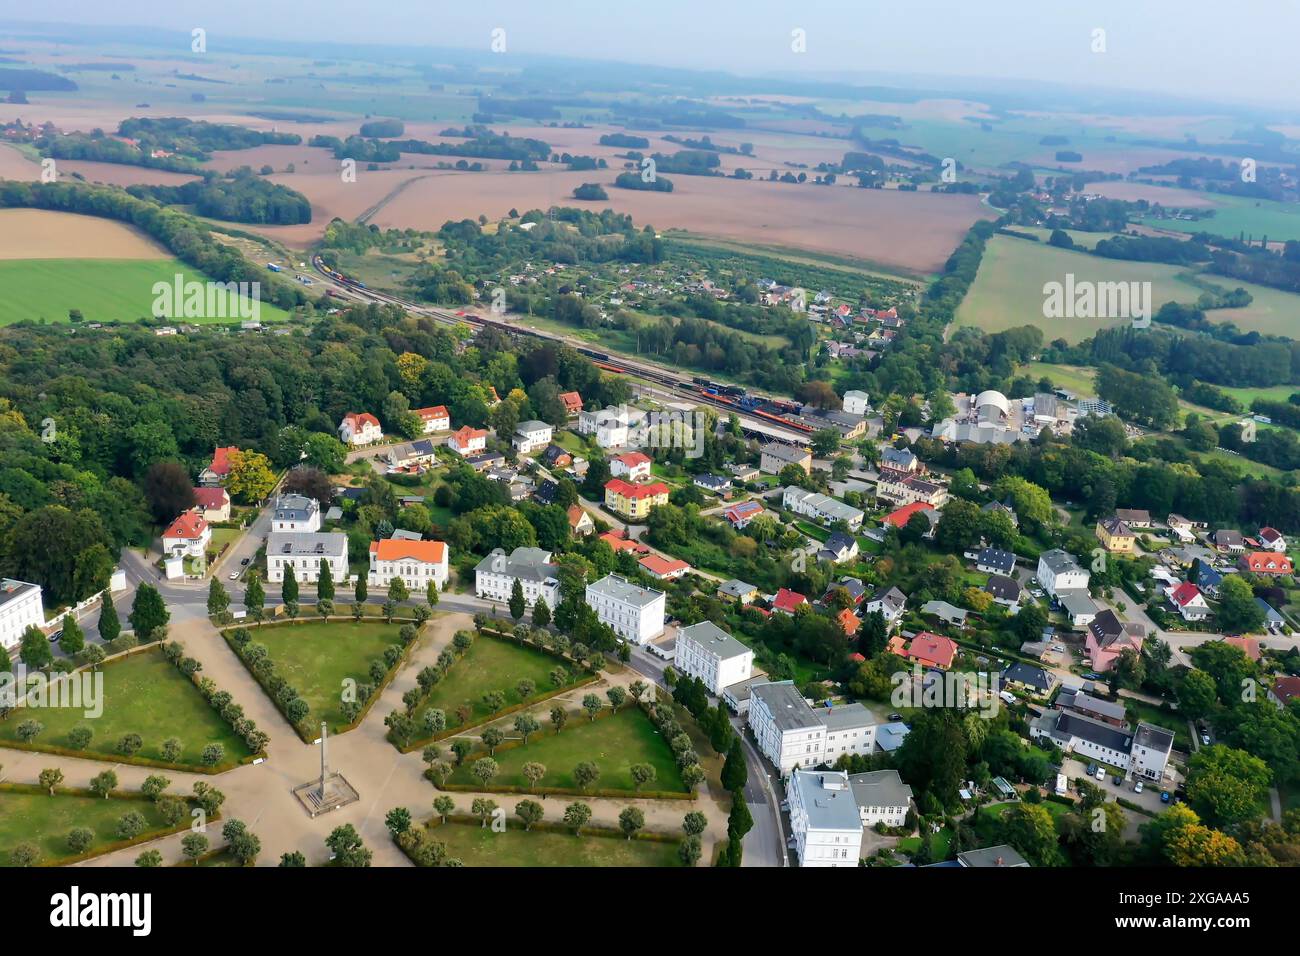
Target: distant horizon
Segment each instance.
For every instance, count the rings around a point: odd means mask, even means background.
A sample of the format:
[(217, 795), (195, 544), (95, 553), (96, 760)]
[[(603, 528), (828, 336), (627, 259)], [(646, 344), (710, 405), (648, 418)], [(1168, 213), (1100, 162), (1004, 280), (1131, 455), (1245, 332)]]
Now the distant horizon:
[[(1028, 0), (1000, 0), (1008, 19), (965, 9), (953, 0), (915, 0), (908, 11), (884, 9), (859, 17), (852, 3), (821, 5), (815, 10), (781, 11), (779, 0), (749, 0), (740, 16), (726, 19), (726, 3), (702, 10), (681, 0), (667, 0), (609, 33), (598, 32), (609, 7), (590, 0), (567, 0), (566, 20), (593, 24), (591, 35), (563, 29), (535, 5), (483, 0), (471, 12), (454, 5), (441, 10), (398, 0), (356, 16), (358, 7), (343, 0), (319, 0), (309, 21), (277, 19), (275, 0), (232, 0), (218, 8), (188, 0), (162, 6), (155, 0), (121, 0), (110, 9), (87, 11), (75, 0), (48, 0), (38, 12), (0, 0), (0, 21), (18, 29), (104, 29), (133, 33), (144, 43), (154, 31), (184, 33), (199, 25), (208, 31), (212, 52), (220, 52), (222, 30), (239, 43), (310, 44), (488, 54), (491, 31), (499, 26), (507, 32), (507, 57), (568, 59), (665, 69), (725, 73), (739, 78), (917, 89), (935, 85), (1011, 90), (1028, 83), (1081, 93), (1161, 97), (1211, 107), (1299, 110), (1291, 101), (1291, 56), (1285, 38), (1300, 33), (1300, 8), (1275, 10), (1264, 0), (1242, 0), (1240, 7), (1258, 12), (1224, 15), (1204, 2), (1193, 2), (1162, 18), (1119, 0), (1098, 0), (1094, 10), (1045, 13)], [(793, 30), (806, 30), (806, 52), (796, 55), (791, 49)], [(1096, 29), (1105, 30), (1105, 52), (1093, 52)], [(699, 31), (680, 32), (683, 17), (699, 22)]]

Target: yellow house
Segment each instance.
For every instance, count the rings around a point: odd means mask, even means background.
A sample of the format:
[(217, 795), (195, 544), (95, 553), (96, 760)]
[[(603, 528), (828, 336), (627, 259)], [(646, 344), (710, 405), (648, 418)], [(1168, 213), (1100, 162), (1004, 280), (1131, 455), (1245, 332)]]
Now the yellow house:
[(1130, 554), (1134, 552), (1136, 543), (1136, 538), (1133, 532), (1125, 522), (1116, 517), (1111, 517), (1098, 522), (1096, 526), (1096, 535), (1102, 544), (1108, 552)]
[(621, 479), (613, 479), (605, 485), (605, 505), (613, 512), (628, 520), (632, 521), (644, 519), (654, 507), (667, 503), (669, 499), (669, 489), (663, 482), (657, 482), (644, 484), (627, 482)]

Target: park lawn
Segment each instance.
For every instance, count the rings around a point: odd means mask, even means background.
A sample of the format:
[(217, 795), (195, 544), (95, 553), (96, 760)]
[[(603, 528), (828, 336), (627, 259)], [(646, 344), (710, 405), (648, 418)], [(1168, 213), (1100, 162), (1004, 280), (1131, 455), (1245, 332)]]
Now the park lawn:
[(324, 719), (335, 732), (348, 725), (342, 710), (342, 690), (345, 680), (350, 678), (359, 684), (372, 682), (367, 672), (371, 662), (381, 658), (387, 646), (400, 645), (399, 633), (400, 624), (364, 620), (360, 622), (313, 622), (279, 625), (254, 629), (252, 641), (266, 646), (276, 669), (310, 706), (308, 721), (315, 727)]
[(40, 864), (57, 864), (74, 858), (67, 846), (66, 836), (74, 827), (86, 827), (94, 831), (95, 837), (88, 854), (104, 853), (121, 842), (116, 834), (117, 823), (129, 811), (139, 811), (149, 824), (145, 835), (161, 835), (169, 830), (151, 801), (113, 796), (103, 798), (59, 792), (52, 796), (47, 793), (26, 793), (0, 789), (0, 867), (10, 866), (9, 855), (13, 847), (24, 842), (33, 843), (40, 849)]
[[(530, 786), (520, 769), (526, 762), (540, 762), (549, 769), (537, 786), (578, 790), (571, 771), (580, 762), (594, 762), (602, 773), (592, 789), (635, 791), (629, 767), (643, 762), (654, 767), (657, 777), (645, 790), (687, 792), (671, 749), (650, 720), (637, 706), (629, 702), (616, 714), (591, 721), (581, 712), (571, 712), (569, 724), (557, 735), (548, 720), (543, 723), (543, 729), (532, 737), (527, 745), (498, 750), (495, 757), (500, 771), (491, 786)], [(479, 788), (479, 782), (470, 772), (473, 762), (487, 754), (481, 749), (472, 753), (449, 779), (451, 783)]]
[[(0, 301), (0, 326), (25, 320), (67, 323), (70, 309), (80, 309), (86, 322), (130, 322), (151, 317), (155, 296), (152, 286), (159, 281), (172, 285), (178, 273), (187, 281), (207, 282), (207, 276), (175, 259), (9, 259), (0, 261), (0, 287), (7, 291)], [(263, 301), (260, 305), (260, 319), (264, 322), (281, 322), (289, 317), (284, 311)], [(239, 323), (241, 316), (229, 317), (171, 317), (177, 323)]]
[(197, 688), (163, 657), (160, 649), (151, 649), (126, 656), (103, 666), (103, 694), (102, 715), (88, 719), (85, 709), (45, 707), (28, 711), (20, 709), (0, 723), (0, 746), (17, 740), (17, 725), (30, 718), (38, 720), (45, 728), (34, 741), (35, 747), (71, 748), (67, 733), (80, 724), (90, 727), (95, 735), (83, 753), (86, 757), (117, 761), (116, 744), (125, 733), (139, 734), (144, 744), (136, 756), (162, 762), (162, 745), (169, 737), (177, 737), (183, 745), (179, 767), (201, 767), (201, 750), (211, 742), (223, 745), (226, 759), (218, 767), (231, 768), (252, 752), (203, 697)]
[[(475, 822), (452, 821), (439, 825), (436, 820), (428, 827), (434, 839), (446, 845), (449, 857), (460, 860), (465, 866), (524, 867), (679, 867), (678, 841), (628, 840), (620, 837), (590, 834), (575, 836), (570, 831), (526, 830), (514, 820), (508, 820), (506, 832), (498, 833)], [(557, 804), (548, 808), (548, 813), (558, 818), (563, 812)]]
[[(550, 673), (562, 665), (571, 675), (566, 687), (572, 686), (586, 676), (572, 661), (564, 660), (540, 649), (480, 633), (464, 654), (460, 656), (412, 716), (418, 725), (428, 709), (444, 710), (449, 728), (470, 727), (486, 722), (494, 713), (483, 700), (485, 694), (495, 691), (503, 692), (507, 708), (523, 703), (515, 687), (522, 678), (532, 680), (536, 689), (531, 699), (541, 695), (548, 695), (559, 689), (551, 682)], [(470, 719), (463, 725), (458, 722), (456, 711), (463, 704), (471, 707)]]

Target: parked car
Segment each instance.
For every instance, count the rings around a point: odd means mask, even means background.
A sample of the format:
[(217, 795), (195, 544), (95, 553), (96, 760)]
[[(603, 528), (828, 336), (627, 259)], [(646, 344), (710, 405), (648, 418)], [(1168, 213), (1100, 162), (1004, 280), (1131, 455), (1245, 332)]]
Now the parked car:
[(1089, 763), (1086, 768), (1086, 774), (1090, 777), (1094, 775), (1097, 771), (1099, 769), (1097, 763)]
[(1112, 778), (1112, 783), (1116, 786), (1121, 786), (1123, 782), (1123, 778), (1122, 775), (1116, 774)]
[(1167, 791), (1161, 791), (1160, 796), (1161, 802), (1166, 804), (1170, 803), (1171, 799), (1171, 794)]
[(230, 580), (238, 580), (240, 572), (237, 570), (232, 572), (228, 575)]
[(1098, 767), (1096, 771), (1096, 779), (1100, 781), (1104, 782), (1106, 777), (1106, 772), (1104, 767)]
[(1139, 794), (1143, 792), (1144, 787), (1143, 782), (1139, 780), (1135, 784), (1133, 790), (1134, 794)]
[(59, 629), (51, 633), (48, 638), (50, 642), (54, 643), (59, 641), (63, 634), (63, 630)]
[(897, 713), (892, 713), (888, 715), (888, 720), (894, 722), (901, 721), (903, 718), (901, 714)]
[(1208, 733), (1201, 733), (1201, 741), (1202, 745), (1207, 746), (1211, 745), (1211, 739)]
[(241, 560), (241, 566), (245, 566), (249, 564), (250, 558), (247, 557)]

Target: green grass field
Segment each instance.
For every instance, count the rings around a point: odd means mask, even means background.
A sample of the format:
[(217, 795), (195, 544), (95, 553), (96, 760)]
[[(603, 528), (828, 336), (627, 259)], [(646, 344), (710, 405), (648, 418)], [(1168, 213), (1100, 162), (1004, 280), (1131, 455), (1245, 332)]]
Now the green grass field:
[[(602, 772), (593, 789), (635, 791), (630, 769), (633, 764), (646, 763), (656, 768), (657, 780), (644, 789), (663, 791), (686, 791), (671, 750), (646, 715), (629, 702), (618, 714), (591, 721), (583, 713), (573, 712), (564, 730), (557, 735), (549, 722), (544, 722), (542, 731), (532, 736), (528, 745), (498, 751), (495, 758), (500, 768), (492, 786), (529, 786), (520, 769), (527, 762), (540, 762), (549, 769), (538, 786), (577, 789), (571, 773), (574, 767), (584, 761), (594, 762)], [(478, 788), (478, 781), (470, 772), (471, 764), (487, 752), (475, 751), (449, 778), (450, 783)]]
[(1020, 239), (995, 236), (988, 243), (976, 280), (955, 314), (957, 326), (976, 326), (992, 333), (1028, 324), (1042, 327), (1046, 342), (1060, 337), (1073, 344), (1119, 322), (1114, 319), (1044, 318), (1044, 286), (1048, 282), (1065, 282), (1066, 273), (1073, 273), (1076, 282), (1151, 282), (1151, 312), (1170, 301), (1193, 305), (1208, 284), (1225, 289), (1243, 288), (1254, 297), (1250, 305), (1240, 309), (1212, 310), (1206, 313), (1210, 321), (1232, 322), (1244, 331), (1295, 336), (1300, 325), (1300, 296), (1211, 274), (1195, 274), (1179, 266), (1108, 259)]
[[(152, 317), (155, 282), (173, 283), (178, 272), (187, 280), (207, 281), (205, 276), (175, 259), (30, 259), (26, 260), (0, 260), (0, 286), (5, 294), (0, 297), (0, 326), (26, 320), (67, 323), (69, 309), (80, 309), (86, 322), (129, 322)], [(283, 310), (264, 302), (260, 306), (260, 319), (264, 322), (280, 322), (289, 318)], [(241, 321), (240, 317), (226, 318), (189, 318), (177, 316), (174, 321), (199, 324)]]
[(151, 801), (116, 797), (103, 798), (57, 793), (53, 796), (43, 793), (23, 793), (0, 789), (0, 867), (10, 866), (10, 851), (19, 843), (30, 842), (37, 846), (41, 855), (39, 865), (56, 864), (73, 858), (65, 840), (74, 827), (90, 828), (96, 836), (89, 852), (104, 852), (120, 841), (116, 834), (117, 823), (129, 810), (142, 813), (149, 825), (148, 833), (160, 834), (168, 828)]
[(1257, 241), (1266, 236), (1271, 241), (1300, 240), (1300, 205), (1266, 200), (1258, 200), (1197, 191), (1192, 191), (1188, 196), (1212, 202), (1215, 213), (1212, 217), (1195, 221), (1181, 221), (1151, 218), (1135, 220), (1157, 229), (1189, 233), (1204, 232), (1234, 238), (1242, 234)]
[(428, 698), (413, 714), (418, 724), (428, 709), (442, 709), (446, 715), (449, 727), (460, 727), (455, 710), (462, 705), (471, 706), (471, 714), (465, 726), (474, 726), (488, 720), (493, 714), (483, 699), (485, 694), (495, 691), (504, 693), (507, 708), (523, 702), (515, 687), (523, 679), (532, 680), (536, 689), (532, 697), (549, 694), (557, 689), (549, 675), (558, 667), (564, 667), (570, 674), (569, 686), (585, 675), (570, 661), (563, 660), (539, 649), (486, 635), (478, 635), (468, 650), (453, 664), (442, 681), (435, 686)]
[(19, 709), (0, 725), (0, 746), (17, 740), (17, 726), (27, 719), (37, 719), (45, 728), (34, 742), (36, 746), (71, 748), (67, 733), (78, 725), (88, 726), (94, 735), (84, 755), (112, 761), (117, 760), (116, 747), (123, 734), (138, 733), (144, 742), (137, 756), (161, 762), (163, 741), (174, 736), (183, 742), (182, 756), (179, 766), (201, 767), (200, 753), (209, 743), (221, 743), (227, 756), (221, 767), (233, 766), (251, 751), (192, 685), (158, 650), (138, 652), (103, 667), (103, 704), (101, 716), (88, 719), (83, 708), (59, 708)]
[(339, 621), (281, 625), (253, 629), (253, 642), (265, 645), (278, 673), (295, 688), (310, 707), (309, 722), (315, 725), (325, 719), (333, 731), (347, 725), (341, 708), (344, 681), (350, 678), (359, 684), (371, 682), (367, 672), (371, 662), (380, 659), (388, 646), (399, 644), (399, 623), (387, 624), (380, 621), (345, 622)]
[[(571, 833), (546, 830), (524, 831), (516, 820), (508, 820), (506, 832), (498, 833), (475, 822), (450, 821), (440, 825), (435, 820), (429, 829), (434, 839), (446, 845), (449, 857), (460, 860), (465, 866), (522, 867), (680, 867), (677, 841), (628, 840), (618, 837), (587, 833), (579, 837)], [(548, 815), (557, 822), (563, 811), (559, 803), (547, 807)]]

